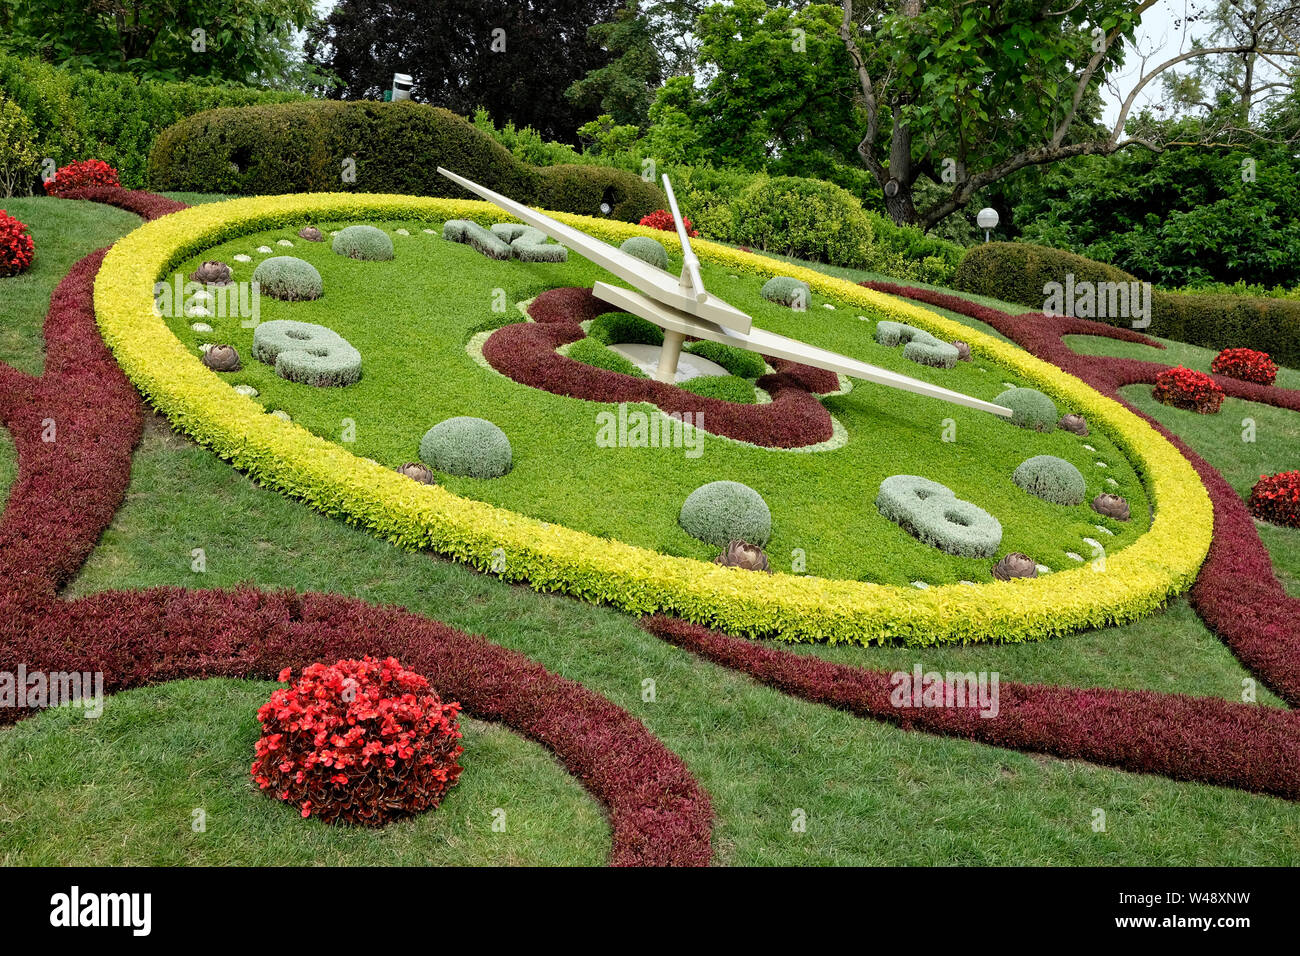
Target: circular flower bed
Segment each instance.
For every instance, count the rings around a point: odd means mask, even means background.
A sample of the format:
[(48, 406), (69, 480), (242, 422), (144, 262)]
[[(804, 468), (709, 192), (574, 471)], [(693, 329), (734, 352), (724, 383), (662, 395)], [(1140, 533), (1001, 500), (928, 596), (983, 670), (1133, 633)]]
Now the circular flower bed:
[(1154, 398), (1164, 404), (1202, 414), (1218, 413), (1225, 394), (1209, 375), (1179, 366), (1162, 372), (1156, 378), (1152, 393)]
[(1252, 489), (1247, 503), (1252, 514), (1261, 520), (1280, 525), (1300, 527), (1300, 469), (1261, 477)]
[[(304, 818), (314, 814), (323, 820), (377, 826), (436, 807), (460, 775), (459, 703), (443, 703), (422, 675), (405, 669), (394, 657), (379, 661), (367, 656), (360, 660), (344, 659), (332, 665), (309, 664), (290, 688), (277, 690), (257, 713), (263, 729), (251, 771), (258, 786), (299, 807)], [(283, 682), (291, 679), (291, 668), (278, 675)]]
[(27, 226), (0, 209), (0, 278), (7, 278), (19, 274), (29, 267), (34, 257), (34, 242), (27, 230)]
[(1247, 348), (1232, 348), (1221, 351), (1211, 363), (1211, 372), (1241, 380), (1263, 385), (1273, 385), (1276, 379), (1278, 367), (1267, 353)]
[(72, 163), (59, 168), (53, 176), (44, 184), (47, 195), (62, 196), (75, 191), (92, 188), (113, 187), (120, 187), (118, 171), (102, 160), (90, 159)]

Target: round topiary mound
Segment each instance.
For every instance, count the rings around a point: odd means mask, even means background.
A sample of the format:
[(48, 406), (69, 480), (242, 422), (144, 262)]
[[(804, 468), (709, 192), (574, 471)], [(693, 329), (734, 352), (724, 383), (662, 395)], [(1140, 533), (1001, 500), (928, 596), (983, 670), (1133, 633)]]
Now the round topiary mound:
[(353, 225), (340, 230), (334, 238), (332, 245), (333, 251), (354, 259), (370, 261), (382, 261), (394, 259), (394, 248), (391, 238), (380, 229), (367, 225)]
[(1055, 456), (1041, 455), (1029, 458), (1016, 468), (1012, 478), (1015, 484), (1029, 493), (1044, 500), (1063, 505), (1076, 505), (1082, 503), (1086, 496), (1086, 482), (1080, 471), (1071, 463)]
[[(375, 826), (435, 808), (458, 779), (462, 769), (457, 762), (463, 750), (458, 722), (459, 702), (443, 703), (424, 677), (406, 669), (392, 656), (380, 662), (367, 656), (361, 660), (343, 659), (332, 665), (318, 663), (307, 666), (289, 689), (277, 689), (257, 713), (263, 732), (256, 745), (251, 774), (260, 788), (299, 808), (302, 817), (314, 816), (326, 821)], [(278, 678), (289, 682), (292, 671), (287, 667)]]
[(624, 241), (620, 246), (621, 250), (643, 261), (660, 269), (667, 270), (669, 261), (667, 252), (661, 243), (651, 237), (635, 236)]
[(1036, 389), (1019, 387), (1007, 390), (996, 397), (994, 403), (1011, 409), (1013, 413), (1011, 421), (1018, 426), (1043, 432), (1051, 431), (1056, 427), (1058, 416), (1056, 407), (1050, 398)]
[(691, 536), (719, 547), (725, 547), (732, 541), (740, 541), (761, 547), (766, 546), (771, 534), (771, 513), (764, 499), (750, 487), (734, 481), (720, 480), (703, 485), (691, 493), (684, 502), (679, 515), (679, 524)]
[(1002, 527), (997, 519), (973, 503), (957, 498), (952, 490), (937, 482), (919, 476), (894, 475), (881, 482), (875, 504), (881, 514), (924, 543), (950, 554), (965, 557), (991, 557), (997, 552), (1002, 536)]
[(778, 276), (770, 279), (762, 286), (761, 295), (770, 301), (793, 308), (807, 308), (810, 298), (810, 287), (804, 282), (789, 276)]
[(594, 319), (588, 329), (588, 337), (606, 345), (633, 343), (639, 344), (662, 345), (664, 340), (663, 329), (642, 318), (628, 313), (618, 312), (610, 312), (602, 314)]
[(512, 449), (509, 439), (501, 429), (491, 422), (475, 417), (457, 416), (443, 421), (429, 429), (420, 442), (420, 459), (435, 469), (449, 474), (480, 478), (494, 478), (508, 473), (512, 466)]
[(318, 299), (323, 293), (323, 280), (317, 269), (309, 263), (299, 258), (288, 256), (277, 256), (262, 261), (254, 271), (252, 279), (259, 284), (259, 291), (273, 298), (286, 301), (301, 301)]
[(254, 329), (253, 356), (260, 361), (274, 366), (276, 373), (287, 380), (319, 387), (339, 387), (353, 384), (362, 377), (362, 355), (339, 334), (324, 326), (290, 320), (274, 320), (258, 324)]
[(766, 363), (762, 356), (755, 352), (720, 343), (705, 341), (697, 341), (687, 345), (684, 350), (709, 360), (727, 370), (730, 374), (741, 378), (754, 379), (762, 377), (766, 372)]

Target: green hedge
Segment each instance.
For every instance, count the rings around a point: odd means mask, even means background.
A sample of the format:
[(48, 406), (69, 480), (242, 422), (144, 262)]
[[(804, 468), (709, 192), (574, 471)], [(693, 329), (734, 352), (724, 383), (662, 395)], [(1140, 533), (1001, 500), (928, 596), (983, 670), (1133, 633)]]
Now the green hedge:
[[(1176, 293), (1153, 290), (1150, 326), (1141, 330), (1157, 336), (1217, 350), (1242, 346), (1270, 353), (1275, 361), (1294, 368), (1300, 366), (1300, 300), (1238, 296)], [(991, 243), (968, 250), (953, 280), (955, 288), (1042, 310), (1046, 299), (1043, 286), (1052, 282), (1064, 283), (1066, 274), (1073, 273), (1076, 282), (1137, 282), (1136, 277), (1113, 266), (1067, 252), (1025, 243)], [(1098, 316), (1097, 321), (1131, 328), (1132, 319)]]
[[(35, 127), (34, 146), (39, 157), (52, 159), (60, 166), (80, 159), (99, 158), (118, 169), (122, 184), (134, 188), (146, 186), (147, 156), (157, 133), (187, 116), (216, 107), (278, 102), (302, 98), (299, 94), (188, 82), (143, 81), (126, 74), (66, 70), (36, 60), (0, 53), (0, 90), (18, 105)], [(29, 190), (39, 188), (39, 165), (26, 185)]]
[[(462, 197), (468, 195), (436, 171), (440, 165), (510, 197), (544, 208), (600, 216), (602, 202), (611, 206), (610, 217), (633, 222), (666, 204), (661, 189), (629, 172), (599, 166), (567, 165), (538, 168), (521, 162), (495, 140), (462, 117), (444, 109), (413, 103), (307, 101), (209, 111), (187, 118), (158, 135), (149, 161), (150, 182), (155, 189), (252, 195), (303, 192), (359, 192)], [(344, 180), (344, 161), (355, 160), (355, 183)]]

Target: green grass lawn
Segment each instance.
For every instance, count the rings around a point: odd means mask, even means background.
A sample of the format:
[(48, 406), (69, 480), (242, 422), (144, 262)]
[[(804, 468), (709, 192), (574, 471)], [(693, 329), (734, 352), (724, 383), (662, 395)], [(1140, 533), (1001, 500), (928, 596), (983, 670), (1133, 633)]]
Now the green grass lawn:
[(140, 217), (109, 206), (47, 197), (16, 197), (0, 200), (0, 207), (27, 225), (35, 243), (35, 257), (30, 268), (18, 276), (0, 280), (0, 361), (32, 374), (39, 374), (43, 368), (44, 354), (42, 328), (52, 289), (78, 259), (98, 248), (109, 245), (141, 223)]
[[(1300, 804), (906, 732), (786, 696), (651, 638), (619, 612), (509, 585), (442, 560), (404, 552), (258, 486), (150, 415), (124, 505), (67, 595), (157, 585), (212, 587), (239, 584), (336, 592), (407, 607), (521, 652), (632, 712), (685, 761), (714, 800), (716, 862), (724, 864), (1146, 864), (1300, 864)], [(500, 805), (512, 814), (512, 759), (539, 770), (516, 796), (556, 815), (513, 851), (519, 858), (584, 863), (606, 851), (609, 837), (584, 796), (551, 775), (554, 764), (504, 730), (492, 744), (467, 741), (466, 772), (442, 808), (392, 839), (315, 825), (279, 827), (292, 812), (245, 788), (257, 707), (270, 690), (265, 682), (184, 682), (131, 693), (120, 711), (110, 699), (103, 722), (120, 712), (122, 744), (77, 714), (56, 712), (0, 732), (0, 845), (9, 861), (49, 860), (80, 847), (74, 862), (107, 863), (155, 846), (162, 861), (261, 862), (260, 835), (295, 861), (375, 863), (427, 854), (431, 861), (502, 862), (503, 846), (483, 840), (475, 828), (481, 808)], [(1141, 687), (1238, 699), (1246, 673), (1179, 600), (1166, 613), (1129, 625), (1023, 646), (929, 649), (799, 648), (847, 662), (896, 667), (999, 669), (1003, 679), (1092, 686)], [(94, 739), (106, 767), (85, 766), (69, 741)], [(189, 812), (201, 804), (209, 810), (207, 835), (192, 834)], [(194, 547), (207, 551), (207, 572), (190, 571)], [(1096, 807), (1107, 810), (1107, 832), (1091, 830)], [(807, 813), (807, 832), (794, 832), (790, 822), (798, 809)], [(642, 701), (643, 679), (656, 681), (656, 701)], [(102, 806), (87, 796), (88, 781), (107, 797)], [(432, 845), (452, 834), (456, 846)]]
[[(483, 417), (504, 428), (514, 447), (514, 468), (504, 477), (488, 480), (439, 475), (448, 489), (538, 518), (667, 553), (710, 559), (718, 549), (689, 537), (676, 523), (681, 504), (694, 489), (710, 480), (736, 480), (755, 488), (772, 508), (774, 533), (768, 550), (777, 568), (788, 568), (796, 548), (806, 555), (807, 573), (901, 585), (989, 580), (993, 560), (953, 557), (921, 543), (878, 513), (873, 503), (881, 481), (892, 474), (919, 474), (940, 482), (997, 517), (1003, 525), (1002, 553), (1021, 550), (1055, 571), (1077, 566), (1070, 553), (1089, 557), (1100, 519), (1086, 503), (1067, 508), (1029, 496), (1010, 480), (1017, 465), (1033, 455), (1052, 454), (1073, 462), (1087, 479), (1089, 501), (1113, 478), (1133, 506), (1134, 521), (1109, 524), (1108, 550), (1119, 551), (1146, 530), (1148, 509), (1139, 479), (1115, 445), (1098, 429), (1086, 440), (1063, 431), (1040, 435), (986, 414), (859, 381), (849, 394), (825, 398), (826, 406), (848, 432), (846, 446), (810, 454), (764, 448), (708, 437), (699, 458), (687, 457), (680, 448), (605, 448), (596, 444), (598, 414), (612, 406), (565, 397), (524, 386), (478, 364), (465, 350), (471, 335), (492, 318), (493, 290), (502, 289), (511, 306), (551, 287), (589, 284), (605, 273), (574, 254), (566, 265), (498, 262), (407, 222), (411, 236), (395, 235), (400, 223), (387, 223), (398, 253), (393, 262), (359, 262), (334, 254), (327, 244), (297, 240), (295, 226), (245, 236), (198, 253), (177, 270), (187, 275), (205, 258), (233, 263), (236, 281), (251, 280), (261, 246), (309, 260), (323, 275), (325, 294), (317, 301), (285, 303), (262, 297), (261, 320), (294, 319), (324, 325), (345, 336), (363, 355), (362, 381), (344, 388), (319, 388), (287, 381), (250, 356), (253, 334), (236, 316), (200, 319), (214, 330), (195, 332), (180, 314), (168, 322), (197, 355), (204, 342), (231, 342), (244, 358), (244, 369), (224, 376), (231, 384), (253, 385), (267, 410), (282, 409), (319, 436), (340, 442), (348, 428), (355, 435), (349, 449), (391, 467), (417, 459), (420, 437), (433, 425), (456, 414)], [(806, 312), (795, 312), (760, 298), (761, 279), (706, 266), (708, 287), (755, 317), (756, 324), (987, 400), (1025, 380), (984, 359), (947, 370), (924, 367), (873, 341), (876, 317), (858, 321), (859, 310), (815, 296)], [(955, 423), (956, 442), (945, 441), (946, 423)], [(253, 260), (235, 264), (240, 252)]]
[[(463, 774), (437, 809), (378, 829), (339, 826), (301, 818), (298, 809), (258, 790), (250, 775), (253, 747), (261, 731), (255, 713), (278, 683), (214, 679), (174, 682), (110, 697), (100, 718), (88, 719), (77, 709), (51, 709), (0, 734), (0, 801), (6, 825), (0, 829), (0, 865), (434, 865), (496, 864), (507, 865), (601, 864), (609, 852), (609, 832), (601, 809), (547, 750), (497, 725), (462, 720)], [(494, 810), (505, 810), (505, 830), (493, 831)], [(201, 829), (196, 829), (195, 810), (202, 811)]]
[[(1186, 367), (1208, 373), (1212, 362), (1218, 353), (1216, 350), (1151, 336), (1165, 345), (1164, 349), (1097, 336), (1083, 336), (1073, 335), (1063, 337), (1066, 344), (1076, 352), (1083, 354), (1136, 359)], [(1275, 384), (1279, 387), (1292, 389), (1300, 388), (1300, 370), (1280, 366)]]

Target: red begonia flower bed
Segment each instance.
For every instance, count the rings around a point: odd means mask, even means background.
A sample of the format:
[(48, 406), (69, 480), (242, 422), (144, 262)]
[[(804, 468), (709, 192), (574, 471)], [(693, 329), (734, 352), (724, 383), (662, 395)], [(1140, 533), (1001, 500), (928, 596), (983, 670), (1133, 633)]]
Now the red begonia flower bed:
[(560, 395), (601, 402), (650, 402), (669, 414), (703, 415), (698, 421), (706, 432), (768, 447), (797, 448), (829, 440), (834, 435), (830, 415), (814, 393), (837, 391), (839, 383), (835, 374), (778, 359), (768, 360), (778, 372), (760, 377), (757, 384), (771, 395), (771, 403), (743, 405), (693, 394), (669, 384), (594, 367), (555, 353), (556, 348), (586, 336), (579, 323), (615, 309), (598, 299), (586, 288), (560, 288), (541, 293), (528, 308), (534, 322), (509, 324), (493, 332), (483, 344), (483, 357), (492, 367), (515, 381)]
[[(711, 801), (682, 762), (637, 720), (599, 695), (505, 648), (399, 609), (373, 607), (357, 599), (336, 595), (158, 588), (103, 592), (70, 602), (57, 599), (57, 589), (79, 568), (126, 494), (131, 454), (143, 427), (140, 400), (99, 338), (93, 311), (93, 283), (104, 249), (79, 261), (53, 294), (45, 328), (47, 355), (44, 375), (39, 380), (0, 364), (0, 422), (9, 430), (18, 453), (19, 472), (0, 523), (0, 670), (101, 671), (108, 692), (178, 679), (218, 676), (275, 679), (285, 667), (300, 669), (316, 661), (394, 655), (478, 719), (498, 721), (548, 748), (609, 812), (614, 865), (707, 865), (711, 855)], [(105, 199), (124, 208), (173, 211), (169, 200), (121, 190)], [(12, 708), (0, 710), (0, 722), (11, 722), (29, 713)]]

